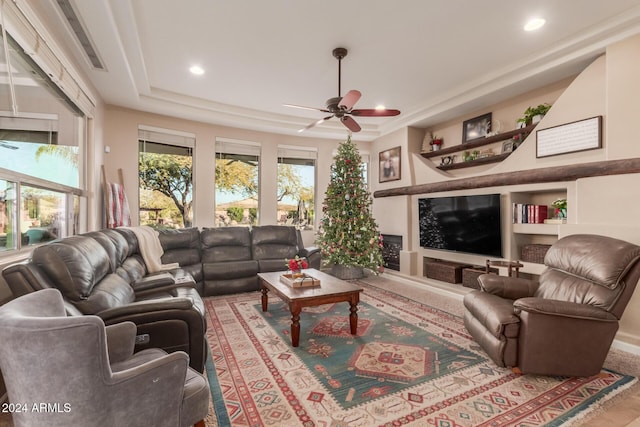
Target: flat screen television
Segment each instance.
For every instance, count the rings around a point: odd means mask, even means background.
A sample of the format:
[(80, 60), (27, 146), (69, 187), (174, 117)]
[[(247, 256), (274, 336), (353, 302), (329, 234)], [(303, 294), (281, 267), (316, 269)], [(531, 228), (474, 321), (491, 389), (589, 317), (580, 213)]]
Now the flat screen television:
[(485, 195), (478, 195), (424, 198), (419, 199), (419, 226), (420, 246), (426, 248), (452, 251), (498, 257), (502, 257), (501, 211), (499, 194), (489, 194)]

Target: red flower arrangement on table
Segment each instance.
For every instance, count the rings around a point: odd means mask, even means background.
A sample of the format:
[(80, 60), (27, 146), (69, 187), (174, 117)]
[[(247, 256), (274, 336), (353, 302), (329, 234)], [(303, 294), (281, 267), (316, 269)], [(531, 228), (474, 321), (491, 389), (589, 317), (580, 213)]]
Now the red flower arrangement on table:
[(289, 269), (290, 270), (295, 273), (295, 272), (299, 272), (300, 270), (308, 268), (308, 264), (307, 260), (296, 255), (296, 257), (292, 259), (286, 259), (286, 264)]

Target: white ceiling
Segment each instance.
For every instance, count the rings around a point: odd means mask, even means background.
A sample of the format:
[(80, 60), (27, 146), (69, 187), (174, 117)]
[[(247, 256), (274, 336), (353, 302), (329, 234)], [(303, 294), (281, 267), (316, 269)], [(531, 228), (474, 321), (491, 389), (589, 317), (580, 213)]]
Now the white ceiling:
[[(293, 0), (132, 0), (70, 0), (107, 70), (95, 70), (80, 50), (55, 0), (44, 0), (32, 6), (47, 17), (46, 27), (74, 51), (74, 57), (106, 103), (211, 123), (285, 134), (343, 139), (347, 131), (335, 118), (301, 134), (296, 131), (327, 114), (285, 107), (285, 103), (324, 108), (327, 99), (338, 95), (338, 61), (331, 55), (334, 47), (345, 47), (350, 51), (342, 63), (342, 95), (354, 88), (364, 94), (355, 108), (372, 108), (380, 104), (403, 111), (398, 117), (357, 119), (363, 129), (354, 139), (371, 140), (407, 125), (422, 127), (487, 107), (499, 101), (578, 73), (609, 44), (640, 32), (640, 0), (541, 0), (534, 2), (508, 0), (458, 1), (414, 0), (324, 0), (320, 2)], [(522, 28), (526, 20), (539, 15), (548, 21), (540, 31), (526, 34)], [(197, 63), (207, 71), (201, 77), (192, 76), (187, 69)]]

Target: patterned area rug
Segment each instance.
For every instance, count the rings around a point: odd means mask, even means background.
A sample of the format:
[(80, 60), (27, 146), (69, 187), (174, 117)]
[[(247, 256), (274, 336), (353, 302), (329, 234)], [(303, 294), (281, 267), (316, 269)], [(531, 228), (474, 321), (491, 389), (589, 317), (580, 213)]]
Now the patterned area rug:
[(301, 316), (300, 347), (292, 348), (290, 337), (290, 314), (287, 307), (276, 297), (270, 298), (268, 312), (262, 313), (259, 292), (205, 299), (209, 328), (207, 333), (211, 357), (207, 368), (218, 426), (392, 426), (405, 425), (447, 427), (462, 426), (549, 426), (568, 425), (583, 417), (603, 400), (608, 399), (635, 383), (636, 378), (605, 370), (592, 378), (572, 378), (517, 375), (510, 370), (498, 368), (469, 337), (460, 317), (359, 282), (364, 289), (359, 306), (358, 335), (349, 334), (349, 304), (331, 304), (304, 310)]

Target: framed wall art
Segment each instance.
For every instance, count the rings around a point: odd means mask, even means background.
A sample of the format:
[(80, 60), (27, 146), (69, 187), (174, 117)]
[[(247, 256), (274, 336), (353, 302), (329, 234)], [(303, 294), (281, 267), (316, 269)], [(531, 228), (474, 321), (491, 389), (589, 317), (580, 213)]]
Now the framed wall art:
[(591, 118), (536, 131), (536, 157), (543, 157), (588, 150), (602, 148), (602, 116), (597, 116)]
[(470, 119), (463, 122), (463, 133), (462, 142), (465, 143), (477, 139), (486, 137), (491, 131), (491, 127), (492, 113), (488, 113), (471, 119)]
[(379, 153), (379, 182), (385, 182), (397, 180), (401, 179), (401, 147), (400, 146), (383, 151)]

